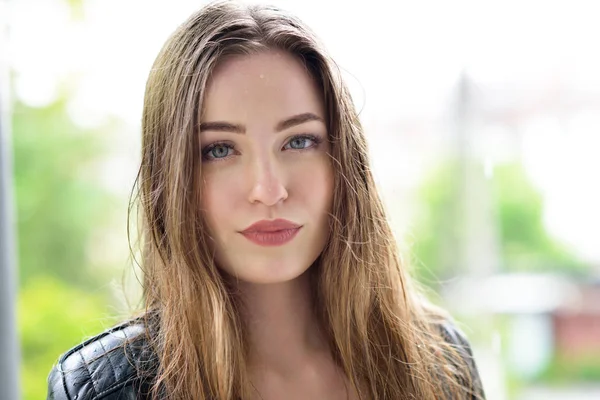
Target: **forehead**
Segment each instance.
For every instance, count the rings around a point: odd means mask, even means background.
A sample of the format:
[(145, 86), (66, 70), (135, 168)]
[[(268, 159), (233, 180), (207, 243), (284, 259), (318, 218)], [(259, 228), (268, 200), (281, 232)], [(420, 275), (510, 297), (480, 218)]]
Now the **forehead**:
[(249, 124), (260, 121), (267, 122), (271, 119), (276, 120), (301, 113), (312, 112), (324, 118), (321, 90), (303, 64), (291, 54), (281, 51), (269, 50), (253, 54), (234, 56), (225, 60), (214, 69), (206, 89), (203, 104), (202, 121), (221, 120)]

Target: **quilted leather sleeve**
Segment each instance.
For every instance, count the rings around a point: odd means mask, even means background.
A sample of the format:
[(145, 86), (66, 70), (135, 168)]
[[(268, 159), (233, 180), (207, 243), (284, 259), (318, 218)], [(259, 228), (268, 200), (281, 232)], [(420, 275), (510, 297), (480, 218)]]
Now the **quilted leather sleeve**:
[(445, 322), (441, 326), (442, 335), (448, 343), (452, 344), (454, 347), (467, 363), (471, 377), (471, 381), (470, 388), (472, 393), (470, 397), (471, 400), (485, 400), (485, 395), (482, 384), (470, 344), (463, 332), (456, 327), (453, 323)]
[(52, 369), (48, 378), (48, 400), (133, 400), (138, 398), (137, 371), (135, 366), (140, 355), (136, 350), (129, 351), (125, 350), (129, 344), (143, 337), (144, 327), (139, 324), (131, 325), (125, 324), (105, 332), (75, 347), (62, 355), (57, 363)]

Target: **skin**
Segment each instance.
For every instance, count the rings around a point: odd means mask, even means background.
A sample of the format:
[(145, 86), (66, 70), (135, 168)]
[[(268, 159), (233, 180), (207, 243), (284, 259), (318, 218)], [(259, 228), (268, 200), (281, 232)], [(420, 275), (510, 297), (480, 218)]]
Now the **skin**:
[[(347, 382), (329, 355), (329, 349), (312, 312), (307, 271), (322, 251), (328, 239), (328, 226), (333, 194), (333, 175), (323, 101), (315, 83), (303, 65), (292, 56), (281, 51), (265, 51), (257, 54), (237, 56), (223, 61), (214, 71), (207, 87), (201, 119), (200, 147), (203, 157), (201, 177), (203, 181), (201, 204), (213, 242), (217, 265), (235, 279), (243, 297), (251, 349), (247, 366), (259, 399), (347, 398)], [(286, 219), (303, 226), (292, 241), (278, 247), (264, 247), (251, 242), (239, 232), (258, 220)], [(280, 123), (292, 117), (309, 113), (313, 119), (292, 121), (284, 127)]]

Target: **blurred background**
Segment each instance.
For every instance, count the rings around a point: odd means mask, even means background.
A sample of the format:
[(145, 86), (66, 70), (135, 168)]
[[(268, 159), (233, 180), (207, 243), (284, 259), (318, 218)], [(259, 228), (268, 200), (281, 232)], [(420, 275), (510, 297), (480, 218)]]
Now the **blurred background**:
[[(450, 309), (471, 341), (488, 399), (600, 399), (600, 111), (599, 2), (589, 1), (399, 1), (371, 0), (367, 2), (271, 0), (298, 15), (317, 32), (341, 68), (352, 93), (368, 137), (374, 170), (407, 263), (430, 293), (432, 300)], [(12, 153), (12, 182), (8, 196), (14, 233), (21, 396), (25, 400), (45, 398), (47, 374), (60, 353), (125, 317), (140, 294), (129, 253), (126, 225), (128, 199), (140, 158), (140, 123), (144, 86), (152, 61), (169, 34), (205, 1), (177, 0), (150, 2), (127, 0), (0, 0), (2, 43), (0, 55), (7, 73), (0, 85), (11, 136), (1, 144)]]

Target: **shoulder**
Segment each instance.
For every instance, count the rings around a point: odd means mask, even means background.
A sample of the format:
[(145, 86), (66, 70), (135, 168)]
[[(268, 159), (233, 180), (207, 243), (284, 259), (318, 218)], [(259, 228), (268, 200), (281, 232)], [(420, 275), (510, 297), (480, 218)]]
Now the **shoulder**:
[(472, 352), (470, 344), (466, 336), (462, 330), (461, 331), (453, 321), (446, 320), (439, 323), (439, 327), (441, 334), (445, 341), (449, 343), (455, 347), (459, 350), (463, 350), (467, 353), (472, 355)]
[(145, 326), (138, 321), (131, 321), (112, 328), (74, 347), (61, 356), (51, 371), (48, 378), (48, 400), (84, 400), (135, 399), (141, 383), (139, 371), (142, 362), (150, 359), (150, 354), (147, 343)]
[(470, 343), (463, 331), (457, 327), (456, 323), (446, 320), (439, 323), (439, 329), (443, 338), (458, 354), (468, 368), (468, 372), (470, 376), (466, 379), (459, 376), (465, 386), (469, 387), (472, 395), (471, 399), (484, 399), (485, 397), (481, 380)]

